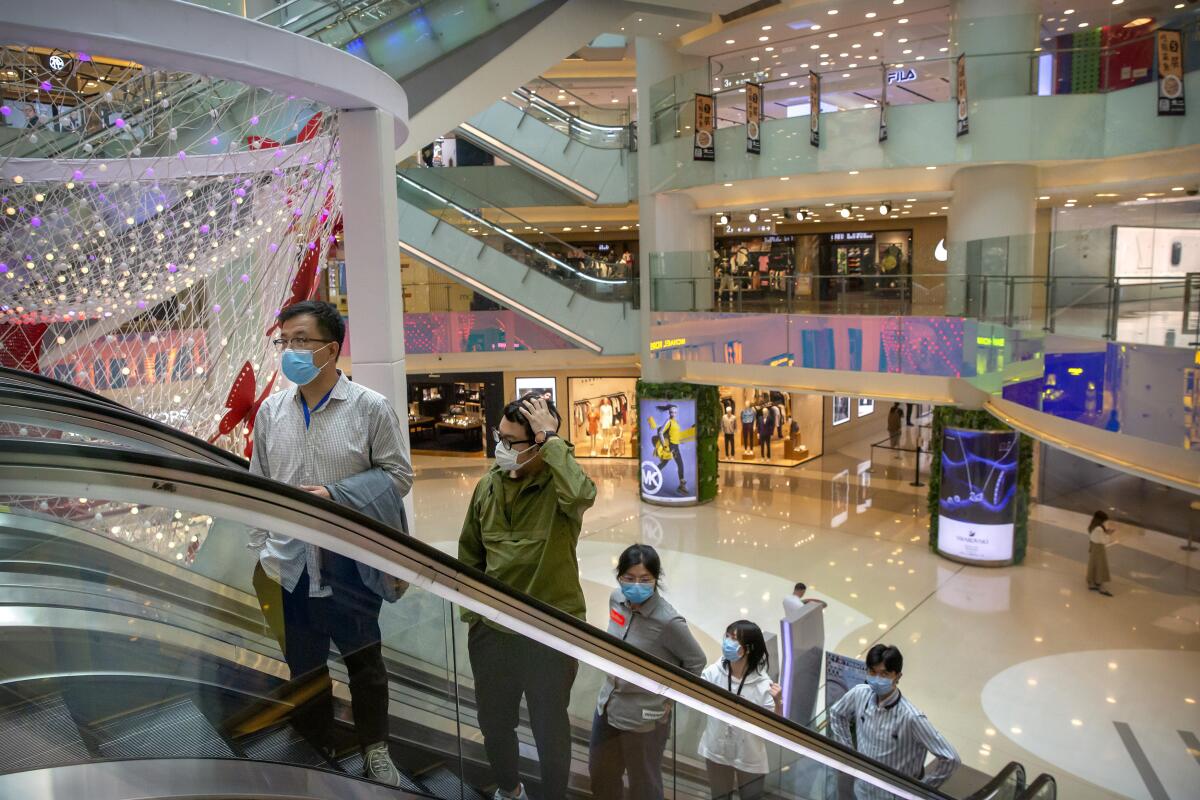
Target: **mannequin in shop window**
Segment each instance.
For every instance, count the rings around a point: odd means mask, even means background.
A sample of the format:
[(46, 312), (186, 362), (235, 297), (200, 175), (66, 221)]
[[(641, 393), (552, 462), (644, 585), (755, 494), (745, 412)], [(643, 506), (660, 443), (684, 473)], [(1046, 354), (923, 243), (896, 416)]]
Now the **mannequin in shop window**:
[(744, 408), (741, 414), (741, 427), (743, 454), (748, 457), (753, 455), (755, 425), (756, 425), (756, 411), (752, 405), (747, 404)]
[(758, 416), (758, 430), (760, 453), (760, 458), (771, 459), (771, 440), (775, 431), (774, 412), (773, 405), (769, 402), (760, 409)]
[(592, 407), (587, 414), (587, 427), (590, 444), (589, 455), (593, 456), (598, 455), (597, 445), (602, 413), (598, 407)]
[(725, 411), (721, 421), (721, 426), (724, 443), (724, 454), (727, 459), (734, 459), (735, 451), (735, 437), (737, 429), (737, 418), (733, 412), (733, 405), (725, 405)]
[(600, 418), (600, 424), (602, 435), (602, 449), (607, 450), (610, 441), (612, 428), (614, 421), (614, 410), (610, 399), (606, 397), (601, 399), (599, 408)]

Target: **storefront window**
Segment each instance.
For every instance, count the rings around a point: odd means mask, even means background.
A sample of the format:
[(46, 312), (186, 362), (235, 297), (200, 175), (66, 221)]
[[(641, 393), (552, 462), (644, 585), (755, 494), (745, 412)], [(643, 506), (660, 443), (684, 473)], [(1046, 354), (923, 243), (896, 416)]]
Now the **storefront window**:
[(483, 456), (490, 453), (488, 428), (489, 420), (496, 424), (503, 409), (502, 377), (498, 372), (455, 376), (409, 376), (408, 418), (411, 446), (414, 452), (471, 454)]
[(570, 435), (579, 457), (632, 458), (637, 457), (636, 379), (631, 377), (602, 377), (598, 378), (570, 378), (568, 382), (571, 404), (569, 423)]
[(782, 466), (795, 466), (822, 454), (823, 402), (820, 396), (744, 387), (720, 387), (723, 410), (720, 458), (724, 462), (768, 464)]

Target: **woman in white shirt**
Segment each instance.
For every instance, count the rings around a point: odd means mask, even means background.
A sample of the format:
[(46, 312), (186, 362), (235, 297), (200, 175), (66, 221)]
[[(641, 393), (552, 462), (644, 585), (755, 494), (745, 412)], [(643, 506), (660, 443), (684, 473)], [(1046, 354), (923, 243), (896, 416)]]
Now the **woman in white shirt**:
[(1113, 596), (1111, 592), (1104, 588), (1104, 584), (1111, 580), (1107, 556), (1107, 547), (1113, 543), (1112, 530), (1104, 524), (1110, 519), (1104, 511), (1096, 511), (1088, 527), (1089, 537), (1089, 553), (1087, 569), (1087, 581), (1089, 590), (1096, 591), (1102, 595), (1109, 597)]
[[(712, 798), (733, 799), (735, 789), (740, 800), (756, 800), (762, 796), (768, 767), (767, 749), (764, 741), (727, 723), (710, 718), (700, 742), (698, 754), (705, 759)], [(727, 628), (722, 644), (722, 659), (704, 669), (702, 678), (776, 714), (782, 714), (781, 686), (772, 682), (768, 674), (768, 657), (763, 633), (755, 623), (740, 619)]]

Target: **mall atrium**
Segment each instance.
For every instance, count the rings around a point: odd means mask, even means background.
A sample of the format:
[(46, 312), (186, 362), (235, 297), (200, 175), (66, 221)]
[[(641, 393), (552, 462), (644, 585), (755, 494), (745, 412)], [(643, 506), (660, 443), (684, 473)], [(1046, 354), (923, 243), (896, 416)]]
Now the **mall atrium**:
[(142, 800), (150, 798), (748, 800), (1200, 800), (1200, 0), (0, 0), (0, 800)]

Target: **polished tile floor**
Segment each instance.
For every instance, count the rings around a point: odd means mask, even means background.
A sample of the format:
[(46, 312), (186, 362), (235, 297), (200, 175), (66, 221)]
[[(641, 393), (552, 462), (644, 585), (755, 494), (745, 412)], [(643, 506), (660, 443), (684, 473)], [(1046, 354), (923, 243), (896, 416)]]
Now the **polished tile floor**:
[[(1086, 519), (1077, 514), (1037, 506), (1030, 524), (1030, 548), (1024, 565), (1002, 569), (971, 568), (941, 559), (928, 551), (924, 489), (910, 487), (913, 463), (885, 455), (871, 468), (867, 441), (791, 469), (722, 464), (720, 496), (711, 504), (684, 510), (640, 504), (634, 461), (583, 461), (599, 488), (598, 502), (586, 518), (579, 554), (592, 623), (603, 624), (617, 554), (629, 543), (646, 542), (661, 550), (667, 575), (667, 596), (689, 621), (709, 655), (715, 659), (725, 626), (738, 617), (752, 618), (766, 629), (777, 629), (782, 599), (797, 579), (810, 584), (810, 594), (827, 600), (827, 648), (856, 656), (878, 641), (897, 644), (906, 656), (902, 688), (959, 749), (965, 764), (991, 774), (1012, 759), (1022, 762), (1032, 777), (1043, 771), (1056, 775), (1061, 798), (1200, 799), (1200, 553), (1182, 552), (1176, 538), (1125, 527), (1111, 553), (1113, 599), (1085, 590)], [(417, 535), (451, 552), (474, 484), (487, 465), (478, 459), (418, 458), (416, 491)]]

